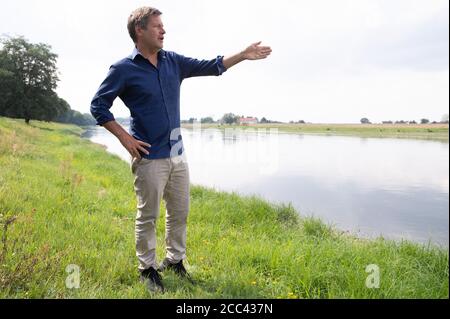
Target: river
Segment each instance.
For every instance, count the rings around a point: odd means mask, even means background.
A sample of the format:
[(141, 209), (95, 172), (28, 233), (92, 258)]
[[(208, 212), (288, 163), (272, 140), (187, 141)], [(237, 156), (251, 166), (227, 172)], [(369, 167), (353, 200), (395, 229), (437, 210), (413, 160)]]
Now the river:
[[(291, 203), (301, 215), (316, 216), (340, 229), (349, 231), (358, 236), (370, 238), (381, 235), (386, 238), (397, 240), (405, 239), (423, 243), (431, 242), (448, 248), (449, 238), (449, 147), (448, 142), (387, 138), (369, 138), (279, 133), (268, 130), (221, 130), (213, 129), (203, 130), (181, 129), (189, 165), (192, 183), (226, 191), (235, 191), (244, 195), (257, 195), (272, 202)], [(102, 127), (93, 127), (84, 135), (93, 142), (105, 145), (109, 151), (129, 162), (130, 157), (117, 139)]]

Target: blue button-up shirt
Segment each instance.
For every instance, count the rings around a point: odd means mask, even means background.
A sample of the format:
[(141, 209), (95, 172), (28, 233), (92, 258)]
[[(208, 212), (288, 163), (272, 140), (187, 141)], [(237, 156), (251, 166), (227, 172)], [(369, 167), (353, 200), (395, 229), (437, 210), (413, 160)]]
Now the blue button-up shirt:
[(211, 60), (200, 60), (186, 57), (175, 52), (160, 50), (158, 54), (158, 63), (156, 67), (151, 63), (135, 48), (130, 56), (117, 62), (110, 67), (108, 74), (92, 100), (90, 110), (97, 122), (97, 125), (102, 126), (106, 123), (115, 119), (109, 109), (118, 96), (130, 110), (131, 120), (129, 133), (136, 139), (150, 144), (149, 155), (140, 152), (142, 157), (149, 159), (167, 158), (182, 154), (183, 150), (182, 138), (180, 128), (180, 87), (183, 80), (187, 78), (199, 76), (219, 76), (226, 70), (223, 64), (223, 55)]

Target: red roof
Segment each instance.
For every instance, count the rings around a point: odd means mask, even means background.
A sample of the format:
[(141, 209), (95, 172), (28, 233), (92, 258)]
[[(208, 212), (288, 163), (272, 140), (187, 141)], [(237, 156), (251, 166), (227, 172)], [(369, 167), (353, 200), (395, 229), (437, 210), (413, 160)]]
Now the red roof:
[(249, 117), (245, 118), (240, 118), (239, 120), (241, 123), (246, 122), (257, 122), (257, 119), (252, 117)]

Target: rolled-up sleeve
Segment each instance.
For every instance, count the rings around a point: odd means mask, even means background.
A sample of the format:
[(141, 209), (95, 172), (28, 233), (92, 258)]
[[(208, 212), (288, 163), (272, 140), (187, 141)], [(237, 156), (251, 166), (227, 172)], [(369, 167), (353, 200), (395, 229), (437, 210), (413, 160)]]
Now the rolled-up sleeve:
[(110, 111), (114, 101), (122, 92), (124, 88), (124, 80), (123, 76), (119, 72), (118, 68), (113, 65), (110, 68), (106, 78), (100, 86), (97, 92), (91, 102), (90, 111), (92, 115), (97, 121), (97, 125), (102, 126), (107, 122), (115, 120), (114, 116)]
[(228, 70), (224, 67), (223, 60), (224, 56), (218, 56), (214, 59), (208, 60), (201, 60), (193, 58), (186, 57), (182, 55), (178, 55), (178, 61), (180, 68), (181, 79), (202, 76), (219, 76)]

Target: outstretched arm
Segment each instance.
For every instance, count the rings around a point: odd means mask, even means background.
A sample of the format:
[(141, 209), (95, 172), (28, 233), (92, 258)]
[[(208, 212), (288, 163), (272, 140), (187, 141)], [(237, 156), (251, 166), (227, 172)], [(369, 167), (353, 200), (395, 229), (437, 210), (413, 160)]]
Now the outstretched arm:
[(260, 46), (261, 41), (252, 44), (244, 50), (236, 54), (229, 56), (224, 57), (223, 61), (223, 65), (227, 70), (233, 66), (245, 60), (258, 60), (267, 58), (271, 54), (272, 50), (269, 46)]
[(201, 76), (218, 76), (236, 64), (245, 60), (255, 60), (264, 59), (271, 54), (272, 51), (270, 47), (266, 46), (260, 46), (261, 42), (258, 42), (251, 45), (244, 50), (236, 54), (227, 57), (221, 56), (217, 56), (217, 58), (210, 60), (201, 60), (184, 56), (179, 54), (176, 54), (180, 68), (180, 79), (181, 81), (186, 78)]

